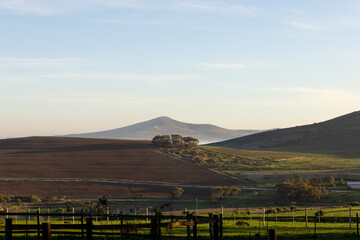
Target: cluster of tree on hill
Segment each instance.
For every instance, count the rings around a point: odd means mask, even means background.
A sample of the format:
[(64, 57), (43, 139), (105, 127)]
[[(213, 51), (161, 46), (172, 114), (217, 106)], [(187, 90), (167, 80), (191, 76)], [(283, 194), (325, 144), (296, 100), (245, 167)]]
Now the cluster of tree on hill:
[(162, 148), (186, 148), (186, 149), (190, 148), (194, 148), (199, 144), (199, 140), (195, 138), (191, 137), (183, 137), (179, 135), (175, 134), (170, 136), (168, 135), (159, 135), (155, 136), (152, 140), (152, 144), (157, 147)]
[(241, 189), (234, 187), (224, 187), (216, 186), (218, 187), (214, 187), (211, 191), (211, 195), (210, 198), (212, 202), (216, 202), (223, 199), (225, 197), (227, 197), (236, 198), (241, 191)]
[(287, 179), (281, 184), (277, 185), (277, 192), (280, 197), (284, 200), (299, 201), (315, 201), (327, 196), (326, 187), (335, 187), (335, 179), (333, 176), (321, 177), (316, 178), (306, 179), (300, 176), (296, 177)]

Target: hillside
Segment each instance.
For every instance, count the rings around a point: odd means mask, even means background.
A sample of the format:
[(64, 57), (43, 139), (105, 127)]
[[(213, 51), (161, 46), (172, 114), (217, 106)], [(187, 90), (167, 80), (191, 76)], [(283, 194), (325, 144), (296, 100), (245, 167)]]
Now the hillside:
[[(102, 194), (122, 196), (130, 196), (135, 191), (146, 196), (160, 196), (167, 195), (174, 185), (200, 186), (211, 186), (235, 184), (234, 180), (226, 176), (195, 166), (191, 163), (169, 157), (155, 150), (149, 141), (140, 141), (97, 139), (65, 138), (54, 137), (32, 137), (0, 140), (0, 186), (9, 193), (16, 195), (37, 193), (41, 195), (49, 194), (46, 189), (52, 188), (51, 192), (57, 192), (61, 194), (86, 197), (98, 197)], [(35, 189), (28, 189), (23, 186), (35, 186)]]
[(296, 127), (274, 130), (255, 134), (248, 136), (233, 139), (221, 142), (210, 144), (212, 146), (251, 149), (260, 149), (312, 153), (318, 153), (342, 156), (345, 157), (360, 157), (360, 112), (354, 112), (324, 122)]
[(151, 120), (120, 128), (104, 131), (89, 133), (65, 135), (68, 137), (96, 138), (117, 139), (140, 140), (150, 140), (157, 135), (165, 135), (178, 134), (184, 136), (190, 136), (199, 139), (200, 143), (205, 143), (221, 141), (260, 132), (257, 130), (231, 130), (218, 127), (214, 125), (206, 124), (196, 124), (186, 123), (174, 120), (168, 117), (160, 117)]

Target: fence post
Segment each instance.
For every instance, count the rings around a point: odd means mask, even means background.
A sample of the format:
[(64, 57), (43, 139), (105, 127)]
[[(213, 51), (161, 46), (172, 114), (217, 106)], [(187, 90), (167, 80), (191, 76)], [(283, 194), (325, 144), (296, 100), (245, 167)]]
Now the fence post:
[(213, 221), (213, 214), (211, 213), (209, 213), (209, 220), (210, 218), (209, 228), (210, 236), (210, 240), (214, 240), (214, 231), (213, 227), (214, 225), (212, 221)]
[(308, 227), (308, 217), (307, 208), (305, 208), (305, 226)]
[(358, 213), (356, 213), (356, 217), (357, 229), (357, 237), (359, 237), (359, 218)]
[(75, 222), (75, 210), (76, 209), (72, 208), (72, 214), (73, 214), (72, 219), (73, 225)]
[(186, 212), (187, 227), (187, 239), (190, 240), (191, 237), (190, 224), (189, 212)]
[(277, 240), (277, 238), (276, 229), (269, 229), (268, 231), (268, 235), (267, 239), (270, 240)]
[(109, 207), (107, 207), (106, 210), (107, 220), (107, 224), (109, 224)]
[(93, 240), (92, 231), (92, 218), (88, 218), (87, 220), (86, 218), (86, 240)]
[(265, 228), (265, 208), (263, 208), (263, 225)]
[(37, 239), (40, 240), (40, 207), (37, 212)]
[(223, 240), (223, 214), (220, 214), (219, 225), (219, 239), (222, 240)]
[(213, 217), (215, 218), (214, 231), (214, 240), (219, 240), (219, 217), (220, 216), (216, 215)]
[[(28, 216), (25, 216), (25, 220), (27, 226), (28, 224)], [(28, 229), (26, 229), (26, 239), (28, 236)]]
[(314, 221), (314, 236), (316, 239), (316, 224), (317, 220), (316, 219), (317, 215), (315, 212)]
[(81, 216), (81, 234), (82, 238), (80, 239), (84, 240), (84, 209), (82, 209)]
[(12, 220), (11, 218), (7, 218), (6, 220), (5, 218), (5, 240), (12, 240)]
[(197, 225), (198, 221), (196, 216), (194, 216), (193, 219), (194, 224), (193, 227), (193, 238), (194, 240), (198, 240), (197, 233)]
[(45, 223), (43, 223), (42, 226), (42, 240), (51, 240), (51, 224), (47, 222)]
[(160, 218), (152, 218), (151, 221), (151, 234), (152, 240), (156, 240), (160, 239), (161, 233)]
[(121, 231), (120, 229), (121, 233), (121, 239), (123, 239), (123, 211), (121, 211), (120, 213), (120, 217)]

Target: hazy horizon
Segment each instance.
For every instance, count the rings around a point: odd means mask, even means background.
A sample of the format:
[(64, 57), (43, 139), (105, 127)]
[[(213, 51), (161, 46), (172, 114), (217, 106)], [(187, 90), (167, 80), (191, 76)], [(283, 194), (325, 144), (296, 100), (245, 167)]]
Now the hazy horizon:
[(357, 104), (360, 100), (360, 86), (358, 66), (360, 62), (359, 30), (360, 26), (360, 2), (353, 0), (342, 2), (330, 0), (311, 1), (307, 0), (294, 2), (283, 0), (268, 1), (222, 0), (203, 1), (197, 0), (82, 0), (76, 1), (14, 0), (1, 0), (0, 5), (0, 104), (2, 112), (0, 123), (0, 139), (25, 136), (58, 135), (99, 131), (122, 127), (162, 116), (189, 123), (206, 123), (229, 129), (253, 129), (260, 130), (289, 127), (323, 121), (358, 110)]

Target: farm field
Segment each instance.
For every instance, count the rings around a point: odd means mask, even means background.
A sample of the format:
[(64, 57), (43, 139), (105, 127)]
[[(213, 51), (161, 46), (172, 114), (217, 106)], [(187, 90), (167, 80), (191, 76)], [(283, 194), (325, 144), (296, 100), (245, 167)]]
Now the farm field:
[(360, 158), (348, 158), (330, 155), (305, 153), (286, 152), (262, 150), (254, 150), (207, 146), (200, 146), (194, 150), (187, 150), (169, 149), (164, 151), (170, 156), (191, 162), (197, 165), (235, 177), (248, 186), (255, 182), (263, 184), (275, 184), (293, 176), (301, 175), (307, 178), (332, 175), (338, 178), (343, 178), (349, 180), (360, 180), (360, 175), (358, 170), (360, 166)]
[[(39, 196), (60, 195), (90, 197), (96, 198), (103, 195), (131, 197), (135, 194), (149, 197), (169, 195), (169, 189), (177, 185), (205, 186), (224, 185), (233, 185), (237, 182), (228, 177), (201, 167), (195, 166), (191, 163), (175, 159), (167, 156), (154, 150), (149, 141), (139, 141), (71, 138), (49, 137), (33, 137), (27, 138), (0, 140), (0, 184), (3, 190), (18, 195), (38, 194)], [(56, 182), (64, 179), (69, 182)], [(112, 180), (121, 182), (120, 183), (108, 182)], [(105, 179), (108, 183), (102, 183)]]

